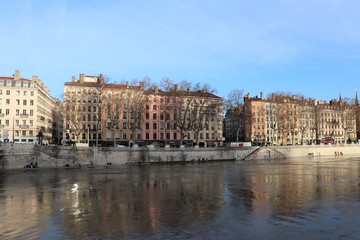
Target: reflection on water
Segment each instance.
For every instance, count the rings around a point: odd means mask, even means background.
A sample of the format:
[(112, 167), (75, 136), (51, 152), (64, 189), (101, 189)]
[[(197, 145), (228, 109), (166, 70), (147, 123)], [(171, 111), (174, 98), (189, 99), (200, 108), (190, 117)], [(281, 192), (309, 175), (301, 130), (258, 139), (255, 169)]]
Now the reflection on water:
[(131, 167), (123, 166), (119, 167), (49, 170), (0, 172), (0, 239), (138, 239), (142, 238), (163, 239), (281, 239), (285, 238), (294, 239), (314, 238), (321, 239), (358, 239), (360, 235), (360, 196), (359, 159), (332, 158), (334, 159), (298, 159), (294, 160), (231, 162), (204, 164)]

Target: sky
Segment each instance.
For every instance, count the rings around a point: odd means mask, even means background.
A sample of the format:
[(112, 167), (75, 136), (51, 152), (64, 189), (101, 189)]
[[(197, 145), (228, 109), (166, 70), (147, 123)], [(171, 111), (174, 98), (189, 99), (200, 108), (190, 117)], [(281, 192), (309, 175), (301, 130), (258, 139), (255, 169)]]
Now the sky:
[(166, 77), (178, 82), (184, 80), (209, 84), (217, 90), (217, 95), (225, 98), (232, 89), (241, 89), (253, 96), (264, 92), (265, 96), (272, 92), (289, 92), (327, 101), (340, 96), (354, 98), (356, 89), (360, 89), (360, 13), (360, 0), (190, 0), (1, 0), (2, 18), (0, 25), (2, 32), (0, 39), (0, 76), (11, 76), (17, 68), (23, 78), (29, 78), (34, 75), (38, 76), (50, 90), (53, 97), (60, 97), (63, 92), (64, 82), (70, 82), (72, 76), (79, 77), (80, 73), (95, 75), (102, 73), (113, 82), (122, 80), (141, 79), (146, 76), (157, 82)]

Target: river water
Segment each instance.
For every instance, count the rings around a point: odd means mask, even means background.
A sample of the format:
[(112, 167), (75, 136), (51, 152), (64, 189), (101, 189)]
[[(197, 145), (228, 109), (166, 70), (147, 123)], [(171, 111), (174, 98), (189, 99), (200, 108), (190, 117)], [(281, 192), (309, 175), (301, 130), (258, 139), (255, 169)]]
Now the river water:
[(360, 158), (304, 158), (300, 159), (221, 162), (203, 164), (131, 166), (116, 166), (74, 169), (39, 169), (35, 171), (27, 171), (21, 170), (0, 172), (0, 239), (360, 239)]

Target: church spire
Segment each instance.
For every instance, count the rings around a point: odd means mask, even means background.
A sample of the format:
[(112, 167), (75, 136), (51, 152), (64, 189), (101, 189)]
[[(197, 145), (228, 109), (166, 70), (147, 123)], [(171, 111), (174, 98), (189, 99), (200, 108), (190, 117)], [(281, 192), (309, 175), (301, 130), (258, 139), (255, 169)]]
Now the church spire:
[(357, 91), (357, 87), (355, 90), (356, 92), (355, 101), (355, 105), (358, 106), (359, 104)]

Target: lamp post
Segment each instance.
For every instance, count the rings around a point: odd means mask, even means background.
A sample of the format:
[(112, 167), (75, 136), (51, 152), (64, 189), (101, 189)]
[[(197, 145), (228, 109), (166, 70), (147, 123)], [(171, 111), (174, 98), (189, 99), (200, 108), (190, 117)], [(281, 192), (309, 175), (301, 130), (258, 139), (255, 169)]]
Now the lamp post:
[(12, 136), (13, 134), (13, 138), (12, 142), (14, 143), (15, 129), (15, 117), (13, 117), (13, 132)]
[(89, 126), (88, 124), (87, 131), (87, 142), (89, 147), (89, 139), (90, 141), (89, 136), (90, 138), (89, 131)]

